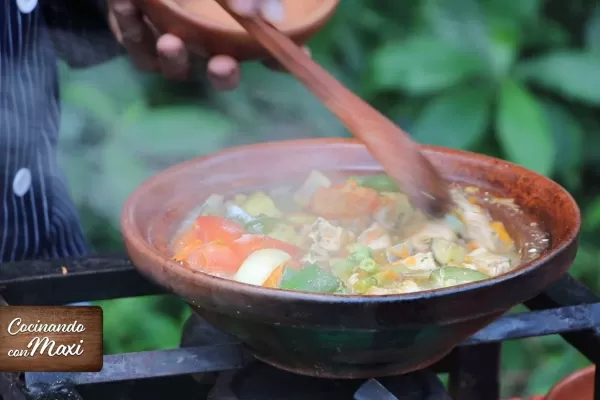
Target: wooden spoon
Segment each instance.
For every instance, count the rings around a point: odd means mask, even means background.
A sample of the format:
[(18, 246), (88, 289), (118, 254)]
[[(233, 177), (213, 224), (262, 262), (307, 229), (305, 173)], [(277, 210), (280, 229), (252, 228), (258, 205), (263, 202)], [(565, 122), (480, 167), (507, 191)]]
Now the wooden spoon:
[(270, 52), (277, 61), (304, 84), (347, 128), (354, 136), (364, 143), (376, 160), (380, 162), (387, 174), (398, 182), (415, 206), (434, 217), (442, 216), (448, 209), (451, 203), (451, 198), (446, 184), (438, 172), (420, 150), (419, 144), (413, 141), (403, 130), (345, 87), (325, 70), (315, 62), (295, 43), (263, 19), (242, 17), (229, 10), (225, 0), (216, 1), (253, 37)]

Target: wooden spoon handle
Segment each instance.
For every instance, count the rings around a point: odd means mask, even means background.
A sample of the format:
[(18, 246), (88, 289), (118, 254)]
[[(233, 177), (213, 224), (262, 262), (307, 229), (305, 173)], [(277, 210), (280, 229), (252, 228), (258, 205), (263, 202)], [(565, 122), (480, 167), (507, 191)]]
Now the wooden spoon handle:
[[(405, 132), (375, 109), (349, 90), (313, 60), (297, 45), (273, 26), (262, 19), (242, 17), (230, 12), (240, 25), (264, 47), (268, 50), (277, 61), (304, 84), (346, 127), (353, 135), (363, 142), (374, 157), (380, 162), (387, 173), (394, 179), (401, 184), (403, 189), (416, 205), (431, 214), (436, 215), (443, 213), (450, 201), (449, 195), (445, 184), (435, 169), (420, 151), (419, 145), (410, 138)], [(226, 0), (217, 0), (228, 11)]]

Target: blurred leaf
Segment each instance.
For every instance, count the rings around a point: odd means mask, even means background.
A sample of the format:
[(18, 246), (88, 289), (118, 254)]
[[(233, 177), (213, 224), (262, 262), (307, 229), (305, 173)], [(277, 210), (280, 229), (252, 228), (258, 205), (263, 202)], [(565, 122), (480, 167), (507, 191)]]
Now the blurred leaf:
[(596, 6), (592, 14), (587, 22), (585, 36), (587, 49), (591, 51), (595, 51), (600, 52), (600, 6)]
[(586, 207), (584, 215), (585, 215), (584, 222), (584, 228), (589, 231), (592, 231), (600, 228), (600, 197), (594, 200), (591, 204)]
[(498, 80), (507, 74), (513, 64), (518, 52), (521, 19), (531, 15), (537, 7), (537, 0), (523, 0), (517, 5), (512, 1), (494, 1), (486, 4), (486, 8), (482, 7), (483, 2), (479, 0), (456, 0), (452, 1), (440, 0), (425, 0), (424, 5), (425, 18), (433, 30), (440, 37), (466, 52), (477, 54), (484, 61), (494, 77)]
[(522, 44), (530, 48), (539, 49), (553, 49), (568, 46), (569, 42), (571, 39), (571, 32), (558, 22), (554, 20), (539, 18), (523, 27), (521, 34), (522, 40)]
[(530, 19), (535, 17), (539, 11), (542, 1), (543, 0), (486, 0), (485, 3), (487, 7), (485, 7), (493, 13), (497, 18), (501, 18), (512, 19), (520, 22), (521, 21)]
[(423, 12), (426, 20), (431, 28), (440, 37), (457, 47), (462, 48), (468, 51), (475, 51), (481, 54), (486, 55), (489, 49), (489, 37), (484, 13), (481, 7), (481, 2), (477, 0), (455, 0), (451, 1), (443, 0), (425, 0), (423, 3)]
[[(554, 162), (557, 174), (564, 179), (568, 181), (579, 178), (579, 174), (583, 161), (583, 144), (584, 132), (582, 127), (578, 120), (573, 116), (569, 112), (566, 108), (561, 106), (556, 103), (545, 101), (543, 105), (545, 116), (554, 139), (555, 147), (555, 158)], [(579, 182), (571, 182), (573, 186)]]
[(375, 51), (371, 61), (371, 77), (374, 87), (380, 90), (400, 89), (414, 95), (429, 94), (455, 85), (483, 71), (483, 67), (480, 60), (475, 56), (451, 46), (439, 39), (427, 37), (413, 37), (408, 40), (388, 43)]
[[(164, 314), (155, 313), (162, 300), (162, 296), (130, 298), (99, 302), (104, 312), (104, 324), (105, 338), (110, 338), (106, 351), (108, 353), (115, 353), (129, 351), (143, 351), (174, 348), (178, 347), (181, 336), (181, 322)], [(126, 325), (122, 321), (127, 321)]]
[(600, 53), (573, 51), (557, 51), (524, 63), (519, 66), (518, 74), (522, 77), (545, 88), (566, 96), (596, 105), (600, 105), (600, 59)]
[(482, 138), (486, 131), (489, 121), (491, 93), (489, 89), (480, 87), (469, 87), (465, 86), (436, 98), (427, 105), (412, 127), (412, 131), (415, 139), (422, 143), (463, 149), (467, 149)]
[[(489, 44), (489, 50), (487, 56), (491, 71), (497, 81), (503, 80), (509, 73), (518, 55), (519, 47), (520, 31), (519, 27), (508, 24), (492, 23), (490, 26), (491, 36)], [(493, 22), (500, 22), (497, 19)]]
[(109, 127), (119, 116), (117, 109), (113, 104), (111, 98), (102, 90), (89, 83), (79, 82), (75, 81), (64, 85), (61, 89), (61, 97), (62, 101), (74, 108), (86, 111), (89, 115), (98, 119), (101, 123), (105, 124)]
[(74, 83), (78, 83), (91, 85), (99, 89), (105, 96), (109, 98), (116, 109), (124, 107), (143, 96), (143, 83), (151, 74), (142, 73), (132, 67), (127, 56), (122, 56), (105, 63), (85, 69), (73, 69), (69, 71), (69, 82)]
[(121, 134), (128, 143), (128, 150), (168, 157), (180, 157), (184, 158), (219, 150), (226, 141), (226, 136), (236, 129), (235, 123), (227, 119), (224, 115), (209, 109), (196, 106), (192, 104), (175, 107), (163, 107), (146, 109), (144, 113), (140, 108), (136, 111), (138, 118), (125, 127)]
[(547, 393), (554, 384), (576, 370), (586, 365), (582, 355), (578, 354), (576, 350), (570, 347), (565, 347), (563, 351), (548, 358), (543, 364), (543, 368), (539, 368), (535, 370), (527, 385), (526, 394), (529, 395), (543, 393)]
[(86, 116), (81, 112), (82, 111), (69, 103), (61, 105), (60, 139), (61, 143), (67, 144), (69, 145), (78, 143), (81, 138), (82, 132), (86, 125)]
[(585, 138), (584, 155), (584, 161), (591, 166), (600, 166), (600, 122), (595, 115), (584, 115), (583, 117), (579, 115), (579, 119), (584, 127)]
[(497, 131), (498, 139), (504, 151), (510, 160), (542, 174), (547, 175), (552, 173), (555, 154), (554, 141), (541, 107), (533, 95), (517, 83), (509, 80), (504, 83), (501, 90), (497, 120)]
[(118, 124), (113, 135), (103, 148), (102, 170), (100, 176), (89, 176), (94, 183), (89, 194), (90, 204), (98, 213), (107, 217), (114, 223), (118, 223), (120, 211), (126, 198), (137, 186), (152, 175), (174, 164), (225, 148), (231, 134), (237, 128), (235, 124), (216, 111), (192, 106), (163, 107), (154, 109), (137, 110), (138, 119), (125, 124)]
[[(345, 134), (345, 129), (339, 120), (296, 79), (287, 74), (276, 74), (258, 64), (248, 64), (243, 67), (243, 74), (244, 78), (235, 92), (215, 94), (227, 113), (235, 117), (244, 131), (248, 130), (254, 133), (253, 142), (298, 137), (341, 136)], [(345, 79), (339, 75), (341, 71), (329, 71), (346, 85)], [(247, 143), (246, 138), (233, 138), (236, 144)]]

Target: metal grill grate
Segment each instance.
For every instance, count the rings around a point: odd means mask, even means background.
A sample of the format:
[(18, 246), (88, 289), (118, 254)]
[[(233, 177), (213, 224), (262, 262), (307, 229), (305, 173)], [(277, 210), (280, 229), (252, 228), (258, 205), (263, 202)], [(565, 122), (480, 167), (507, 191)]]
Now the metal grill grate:
[[(503, 341), (555, 334), (559, 334), (596, 365), (600, 359), (600, 343), (598, 337), (600, 322), (600, 298), (570, 276), (566, 276), (546, 291), (525, 304), (531, 311), (517, 314), (506, 315), (474, 335), (459, 346), (447, 357), (427, 370), (399, 377), (348, 383), (353, 386), (351, 397), (358, 400), (413, 399), (403, 390), (418, 385), (421, 391), (418, 398), (468, 400), (497, 399), (499, 395), (500, 350)], [(24, 400), (163, 399), (170, 395), (180, 399), (200, 399), (204, 394), (216, 400), (236, 400), (249, 397), (233, 393), (232, 383), (241, 372), (253, 371), (253, 359), (238, 342), (204, 346), (194, 346), (171, 350), (143, 352), (104, 356), (104, 369), (97, 373), (52, 373), (0, 374), (0, 400)], [(164, 291), (140, 276), (125, 256), (102, 256), (79, 259), (23, 262), (3, 265), (0, 277), (0, 301), (13, 305), (51, 305), (158, 294)], [(216, 383), (203, 384), (192, 378), (196, 374), (223, 371)], [(434, 374), (447, 371), (450, 375), (450, 395), (442, 393), (443, 387)], [(595, 399), (600, 400), (600, 393), (596, 392)], [(258, 400), (269, 400), (261, 397), (254, 397)], [(597, 371), (596, 383), (600, 377)]]

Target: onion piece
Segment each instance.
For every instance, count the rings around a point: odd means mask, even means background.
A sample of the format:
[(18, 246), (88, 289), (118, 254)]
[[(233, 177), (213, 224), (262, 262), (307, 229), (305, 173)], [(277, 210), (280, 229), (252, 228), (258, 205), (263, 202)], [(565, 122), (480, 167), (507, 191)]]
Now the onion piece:
[(301, 205), (305, 207), (309, 204), (312, 197), (319, 188), (324, 187), (329, 187), (333, 184), (330, 179), (318, 171), (313, 170), (305, 181), (303, 185), (296, 192), (293, 197), (296, 202)]
[(239, 206), (231, 202), (226, 202), (225, 205), (225, 217), (229, 219), (233, 219), (243, 225), (247, 224), (255, 218), (252, 216)]
[(263, 285), (275, 269), (292, 258), (290, 254), (278, 249), (262, 249), (251, 253), (244, 261), (236, 273), (233, 279), (239, 282), (260, 286)]

